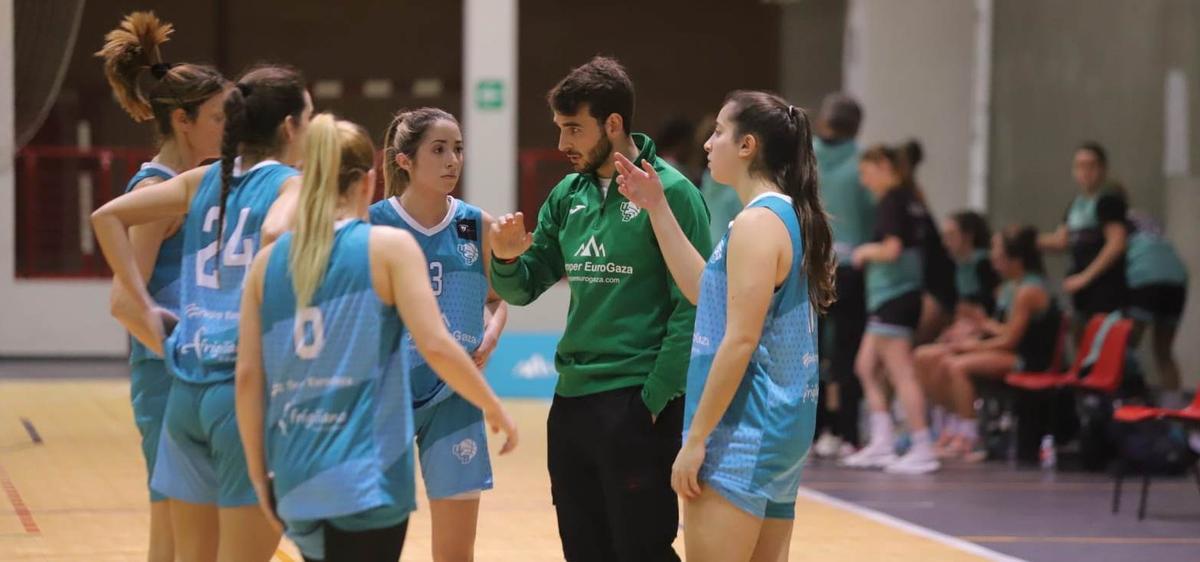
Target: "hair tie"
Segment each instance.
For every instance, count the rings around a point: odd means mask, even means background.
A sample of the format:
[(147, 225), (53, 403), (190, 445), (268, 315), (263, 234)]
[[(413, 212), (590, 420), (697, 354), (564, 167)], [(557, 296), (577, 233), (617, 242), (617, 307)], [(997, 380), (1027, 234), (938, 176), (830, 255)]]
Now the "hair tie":
[(253, 88), (251, 84), (239, 83), (237, 87), (243, 97), (247, 97), (251, 95)]
[(150, 65), (150, 70), (155, 79), (162, 80), (169, 72), (173, 68), (178, 65), (175, 63), (171, 63), (161, 62)]

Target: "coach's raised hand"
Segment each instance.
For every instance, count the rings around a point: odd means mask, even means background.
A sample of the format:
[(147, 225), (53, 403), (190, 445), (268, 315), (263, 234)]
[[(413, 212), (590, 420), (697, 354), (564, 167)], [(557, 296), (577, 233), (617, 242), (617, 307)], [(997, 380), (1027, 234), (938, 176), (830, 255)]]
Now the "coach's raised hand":
[(518, 212), (506, 214), (497, 218), (491, 228), (491, 249), (494, 256), (501, 260), (512, 260), (517, 258), (530, 248), (532, 241), (532, 235), (525, 229), (523, 213)]
[(640, 169), (624, 155), (616, 152), (614, 161), (618, 174), (617, 180), (619, 192), (633, 203), (651, 213), (670, 208), (666, 204), (663, 185), (657, 173), (648, 161), (644, 160)]

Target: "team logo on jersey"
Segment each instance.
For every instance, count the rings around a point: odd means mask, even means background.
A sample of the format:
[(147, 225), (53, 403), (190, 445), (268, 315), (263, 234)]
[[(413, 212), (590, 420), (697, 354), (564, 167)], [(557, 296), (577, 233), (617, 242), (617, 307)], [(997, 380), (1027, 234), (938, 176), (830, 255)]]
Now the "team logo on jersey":
[(457, 245), (457, 248), (464, 262), (467, 266), (471, 266), (477, 262), (479, 258), (479, 252), (475, 243), (471, 242), (463, 242)]
[(577, 257), (607, 257), (605, 246), (597, 243), (595, 236), (591, 236), (588, 241), (581, 245), (574, 255)]
[(452, 454), (464, 465), (469, 464), (475, 457), (478, 451), (478, 447), (475, 441), (469, 438), (465, 438), (452, 447)]
[(472, 241), (478, 241), (478, 236), (476, 222), (472, 219), (459, 219), (456, 225), (456, 231), (459, 238), (462, 239)]
[(812, 353), (805, 353), (802, 357), (802, 363), (805, 368), (810, 368), (818, 363), (818, 356)]
[(622, 215), (622, 222), (629, 222), (638, 216), (641, 212), (641, 208), (632, 202), (626, 201), (621, 204), (620, 208)]

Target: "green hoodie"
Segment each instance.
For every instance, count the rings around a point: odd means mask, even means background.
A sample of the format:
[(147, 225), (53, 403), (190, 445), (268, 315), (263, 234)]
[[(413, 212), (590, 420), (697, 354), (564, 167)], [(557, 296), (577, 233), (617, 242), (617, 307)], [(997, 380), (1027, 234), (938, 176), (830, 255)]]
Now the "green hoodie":
[[(566, 329), (558, 345), (555, 362), (559, 377), (555, 393), (564, 396), (582, 396), (630, 386), (643, 386), (642, 399), (651, 413), (657, 415), (669, 400), (684, 393), (696, 309), (677, 288), (660, 253), (648, 215), (620, 194), (614, 181), (605, 197), (595, 175), (575, 173), (567, 176), (554, 188), (540, 209), (531, 247), (513, 264), (503, 264), (492, 258), (491, 273), (492, 288), (506, 301), (514, 305), (527, 305), (562, 278), (567, 277), (571, 293)], [(649, 161), (661, 178), (669, 204), (682, 229), (703, 257), (711, 251), (708, 214), (699, 190), (678, 171), (656, 156), (654, 142), (644, 134), (632, 135), (640, 152), (634, 164)]]
[(860, 184), (858, 169), (859, 160), (858, 145), (852, 140), (831, 143), (816, 137), (813, 146), (819, 169), (821, 200), (830, 216), (836, 254), (840, 265), (848, 265), (854, 248), (872, 239), (874, 226), (874, 200), (866, 188)]

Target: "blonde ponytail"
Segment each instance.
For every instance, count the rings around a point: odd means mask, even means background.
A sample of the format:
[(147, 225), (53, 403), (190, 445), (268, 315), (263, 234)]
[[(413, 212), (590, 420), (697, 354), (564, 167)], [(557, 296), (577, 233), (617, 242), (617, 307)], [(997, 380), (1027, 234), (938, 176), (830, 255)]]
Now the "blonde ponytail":
[(370, 171), (373, 165), (374, 148), (365, 131), (359, 125), (336, 119), (332, 114), (324, 113), (313, 118), (307, 130), (300, 208), (289, 256), (297, 309), (309, 307), (327, 269), (334, 236), (334, 217), (340, 196)]

